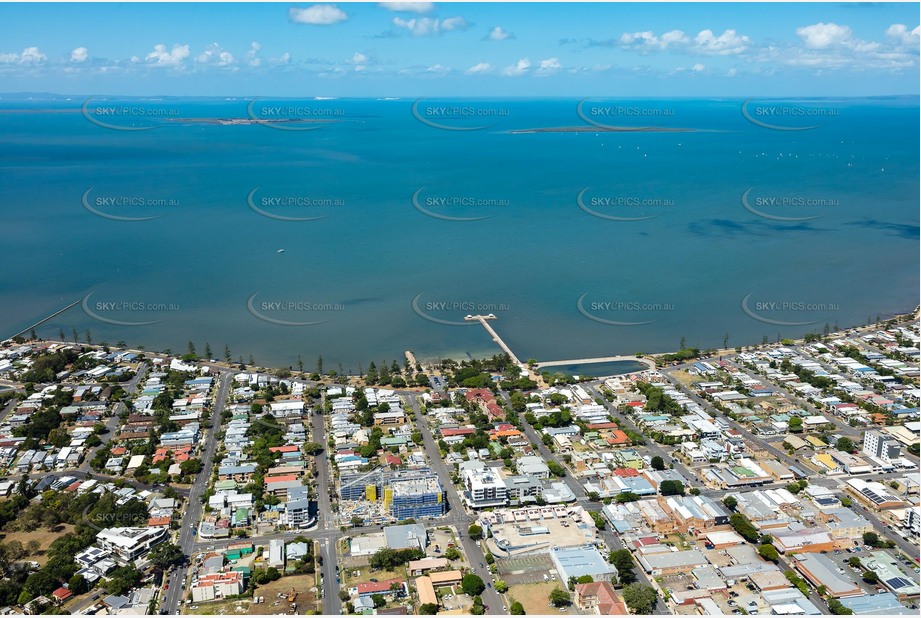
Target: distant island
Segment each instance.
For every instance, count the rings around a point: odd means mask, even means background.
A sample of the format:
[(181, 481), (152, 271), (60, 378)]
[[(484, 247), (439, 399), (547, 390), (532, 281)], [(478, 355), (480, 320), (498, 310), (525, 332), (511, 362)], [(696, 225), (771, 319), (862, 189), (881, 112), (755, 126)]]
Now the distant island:
[(543, 127), (511, 130), (508, 132), (514, 134), (537, 133), (587, 133), (610, 132), (696, 132), (698, 129), (690, 128), (681, 128), (659, 127), (650, 126), (644, 127), (609, 127), (587, 126), (571, 126), (569, 127)]

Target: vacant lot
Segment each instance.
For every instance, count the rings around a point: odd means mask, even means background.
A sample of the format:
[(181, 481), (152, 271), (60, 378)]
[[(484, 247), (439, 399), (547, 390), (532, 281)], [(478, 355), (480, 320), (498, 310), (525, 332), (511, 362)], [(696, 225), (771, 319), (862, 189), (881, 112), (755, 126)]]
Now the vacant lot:
[(316, 583), (313, 575), (296, 575), (281, 578), (268, 584), (256, 587), (253, 595), (265, 597), (265, 602), (251, 605), (249, 609), (250, 614), (262, 615), (267, 614), (290, 613), (290, 603), (286, 600), (278, 597), (278, 593), (290, 594), (294, 591), (298, 593), (295, 602), (297, 606), (296, 614), (304, 614), (310, 611), (317, 609), (316, 594), (314, 590)]
[(193, 603), (189, 605), (186, 604), (182, 606), (182, 614), (207, 615), (245, 615), (249, 613), (251, 603), (250, 599), (235, 599), (233, 600), (221, 600), (206, 602)]
[(564, 613), (553, 607), (548, 607), (550, 591), (562, 585), (557, 581), (511, 586), (507, 594), (509, 598), (509, 604), (515, 601), (520, 602), (523, 606), (527, 615), (544, 614), (542, 615), (551, 614), (551, 615)]
[(45, 553), (52, 542), (56, 539), (74, 530), (74, 525), (66, 524), (61, 526), (53, 532), (44, 529), (40, 529), (29, 532), (20, 531), (4, 533), (0, 534), (0, 541), (6, 544), (17, 541), (27, 548), (31, 541), (37, 542), (39, 549), (34, 555), (26, 556), (23, 560), (30, 561), (34, 561), (43, 566), (47, 560)]

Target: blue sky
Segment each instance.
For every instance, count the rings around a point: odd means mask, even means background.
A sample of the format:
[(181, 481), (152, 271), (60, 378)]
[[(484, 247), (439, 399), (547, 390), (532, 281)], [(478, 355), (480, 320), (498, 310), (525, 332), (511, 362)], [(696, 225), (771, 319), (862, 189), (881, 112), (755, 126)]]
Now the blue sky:
[(835, 96), (919, 94), (919, 5), (915, 3), (824, 3), (610, 4), (588, 3), (337, 3), (193, 4), (0, 4), (0, 90), (7, 92), (47, 92), (78, 94), (267, 96), (599, 96)]

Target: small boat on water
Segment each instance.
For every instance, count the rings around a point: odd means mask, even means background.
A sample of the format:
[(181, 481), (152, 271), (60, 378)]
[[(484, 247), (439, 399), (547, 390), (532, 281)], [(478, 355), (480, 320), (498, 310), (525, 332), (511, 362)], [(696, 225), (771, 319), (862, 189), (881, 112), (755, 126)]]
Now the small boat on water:
[(280, 254), (285, 252), (285, 249), (278, 249), (277, 252), (278, 253)]

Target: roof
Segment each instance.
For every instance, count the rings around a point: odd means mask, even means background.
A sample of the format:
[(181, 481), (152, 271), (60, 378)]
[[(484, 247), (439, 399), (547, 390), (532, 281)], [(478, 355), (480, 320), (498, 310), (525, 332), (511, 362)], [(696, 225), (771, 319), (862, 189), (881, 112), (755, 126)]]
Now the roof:
[(67, 599), (73, 596), (73, 593), (68, 589), (64, 587), (60, 587), (51, 593), (55, 598), (62, 601)]
[(405, 585), (405, 580), (397, 578), (375, 582), (367, 582), (359, 583), (356, 587), (359, 595), (382, 593), (389, 592), (392, 584), (397, 583), (401, 585)]
[(587, 596), (593, 596), (597, 598), (597, 610), (600, 615), (628, 615), (629, 613), (625, 605), (618, 597), (613, 587), (609, 581), (601, 581), (582, 584), (576, 584), (575, 590), (578, 598), (583, 598)]
[(458, 581), (462, 579), (462, 573), (458, 570), (452, 570), (448, 571), (434, 572), (428, 574), (434, 585), (439, 585), (454, 581)]

